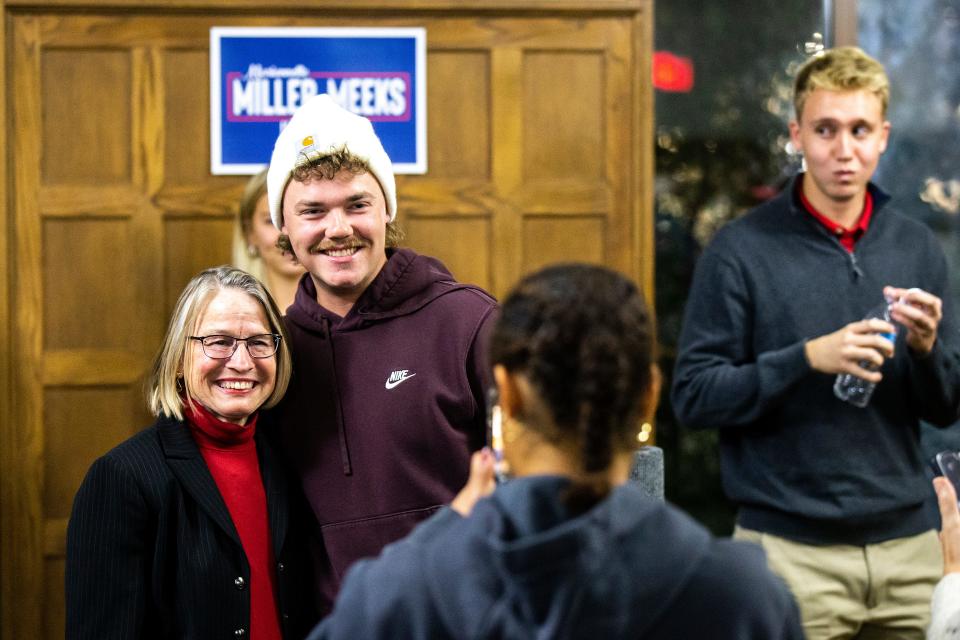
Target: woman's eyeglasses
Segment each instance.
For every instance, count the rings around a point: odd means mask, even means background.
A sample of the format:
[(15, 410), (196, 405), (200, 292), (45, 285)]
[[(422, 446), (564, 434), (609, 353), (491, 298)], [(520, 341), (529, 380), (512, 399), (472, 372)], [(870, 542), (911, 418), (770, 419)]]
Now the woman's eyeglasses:
[(246, 343), (247, 351), (251, 357), (261, 359), (273, 356), (277, 351), (282, 337), (277, 334), (267, 333), (241, 338), (225, 335), (190, 336), (190, 339), (199, 341), (205, 356), (215, 359), (228, 359), (233, 356), (241, 342)]

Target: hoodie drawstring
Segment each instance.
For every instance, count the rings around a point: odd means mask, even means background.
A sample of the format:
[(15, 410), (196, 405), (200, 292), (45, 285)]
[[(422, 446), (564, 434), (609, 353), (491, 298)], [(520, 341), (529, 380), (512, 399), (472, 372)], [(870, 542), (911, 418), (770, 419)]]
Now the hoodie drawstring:
[(337, 394), (335, 405), (336, 411), (336, 418), (342, 465), (344, 475), (352, 475), (352, 467), (346, 433), (339, 391), (339, 385), (333, 350), (333, 344), (329, 320), (325, 316), (322, 320), (322, 335), (327, 344), (327, 348), (322, 350), (327, 360), (326, 367), (332, 374), (333, 389), (327, 391)]

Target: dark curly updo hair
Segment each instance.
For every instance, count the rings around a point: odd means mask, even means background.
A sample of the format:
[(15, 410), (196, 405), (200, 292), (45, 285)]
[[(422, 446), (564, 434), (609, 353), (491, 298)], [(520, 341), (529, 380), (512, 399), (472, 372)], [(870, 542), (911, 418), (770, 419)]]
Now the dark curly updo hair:
[(525, 277), (503, 302), (500, 316), (491, 338), (491, 363), (503, 365), (510, 373), (524, 374), (550, 413), (556, 428), (527, 424), (550, 442), (577, 442), (585, 480), (573, 483), (565, 497), (568, 508), (582, 512), (600, 500), (611, 490), (606, 475), (614, 453), (636, 447), (637, 422), (644, 392), (653, 384), (651, 366), (654, 361), (654, 325), (641, 292), (629, 279), (604, 267), (582, 264), (559, 264)]

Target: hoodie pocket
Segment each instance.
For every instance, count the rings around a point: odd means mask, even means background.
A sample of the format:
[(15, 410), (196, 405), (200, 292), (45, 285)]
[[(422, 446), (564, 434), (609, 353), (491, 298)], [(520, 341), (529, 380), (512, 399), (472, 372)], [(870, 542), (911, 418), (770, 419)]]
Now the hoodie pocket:
[(321, 526), (321, 532), (327, 554), (332, 568), (338, 580), (342, 580), (349, 566), (357, 560), (378, 555), (384, 546), (405, 536), (418, 524), (440, 509), (442, 505), (434, 506), (363, 518)]

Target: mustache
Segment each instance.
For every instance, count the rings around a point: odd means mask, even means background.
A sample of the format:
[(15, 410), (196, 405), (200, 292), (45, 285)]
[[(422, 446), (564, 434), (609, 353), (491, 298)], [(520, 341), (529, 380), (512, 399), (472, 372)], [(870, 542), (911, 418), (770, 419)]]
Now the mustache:
[(353, 236), (345, 239), (336, 241), (322, 240), (308, 248), (310, 255), (332, 250), (350, 250), (356, 248), (363, 248), (368, 244)]

